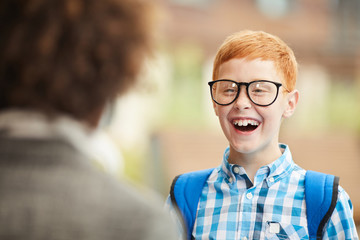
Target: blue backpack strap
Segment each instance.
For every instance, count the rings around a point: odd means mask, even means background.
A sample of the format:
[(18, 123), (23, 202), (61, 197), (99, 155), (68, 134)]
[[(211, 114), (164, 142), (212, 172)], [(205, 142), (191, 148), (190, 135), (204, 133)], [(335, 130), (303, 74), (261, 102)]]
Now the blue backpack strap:
[(337, 201), (338, 195), (339, 177), (313, 171), (307, 171), (305, 179), (305, 191), (306, 211), (308, 224), (309, 238), (312, 239), (322, 239), (323, 231), (335, 208)]
[(186, 173), (178, 176), (174, 178), (171, 188), (170, 193), (170, 197), (173, 205), (177, 207), (180, 211), (182, 215), (184, 222), (186, 226), (187, 235), (187, 239), (191, 239), (193, 229), (195, 221), (197, 209), (198, 204), (203, 187), (210, 174), (213, 172), (214, 168), (204, 170)]

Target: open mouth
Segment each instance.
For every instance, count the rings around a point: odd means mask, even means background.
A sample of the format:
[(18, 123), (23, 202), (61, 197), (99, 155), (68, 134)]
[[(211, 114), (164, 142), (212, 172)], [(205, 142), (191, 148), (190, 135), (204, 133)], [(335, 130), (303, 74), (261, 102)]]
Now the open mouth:
[(254, 120), (234, 120), (233, 123), (234, 127), (238, 130), (244, 132), (249, 132), (253, 131), (258, 127), (260, 123), (258, 121)]

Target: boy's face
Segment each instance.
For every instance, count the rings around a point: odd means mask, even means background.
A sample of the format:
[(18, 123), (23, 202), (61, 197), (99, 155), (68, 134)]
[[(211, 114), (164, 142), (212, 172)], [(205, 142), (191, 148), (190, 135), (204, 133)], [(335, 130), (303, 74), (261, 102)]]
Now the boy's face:
[[(222, 129), (230, 144), (230, 156), (236, 154), (258, 154), (266, 158), (271, 158), (274, 153), (279, 151), (278, 142), (279, 132), (282, 118), (290, 117), (294, 113), (298, 98), (298, 93), (295, 89), (292, 93), (285, 93), (284, 87), (280, 87), (278, 96), (275, 102), (269, 106), (264, 107), (256, 105), (248, 98), (245, 86), (241, 86), (240, 93), (236, 101), (229, 105), (223, 106), (213, 103), (215, 112), (219, 119)], [(219, 70), (218, 79), (226, 79), (238, 82), (249, 82), (257, 80), (266, 80), (280, 83), (284, 83), (282, 77), (277, 72), (272, 61), (263, 61), (259, 59), (251, 60), (235, 58), (220, 65)], [(244, 125), (249, 124), (249, 127), (240, 127), (237, 125)]]

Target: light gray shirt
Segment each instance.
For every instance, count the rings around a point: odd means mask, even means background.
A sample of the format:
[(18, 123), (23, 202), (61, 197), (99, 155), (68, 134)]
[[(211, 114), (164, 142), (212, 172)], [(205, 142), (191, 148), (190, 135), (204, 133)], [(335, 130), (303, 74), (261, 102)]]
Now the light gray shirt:
[(160, 203), (153, 201), (134, 191), (133, 188), (96, 168), (85, 153), (78, 148), (69, 138), (56, 133), (40, 137), (29, 134), (14, 134), (13, 127), (17, 124), (8, 124), (8, 120), (3, 122), (0, 115), (0, 239), (59, 240), (81, 239), (94, 240), (122, 239), (127, 240), (157, 240), (162, 239), (166, 240), (177, 239), (176, 232), (170, 218), (163, 210)]

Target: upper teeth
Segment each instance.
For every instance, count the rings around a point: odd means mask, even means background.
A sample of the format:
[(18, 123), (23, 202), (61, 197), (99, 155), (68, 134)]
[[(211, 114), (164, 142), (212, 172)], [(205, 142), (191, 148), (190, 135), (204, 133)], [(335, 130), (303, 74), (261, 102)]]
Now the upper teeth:
[(258, 126), (259, 124), (260, 123), (254, 120), (235, 120), (234, 123), (234, 125), (242, 126), (253, 125)]

